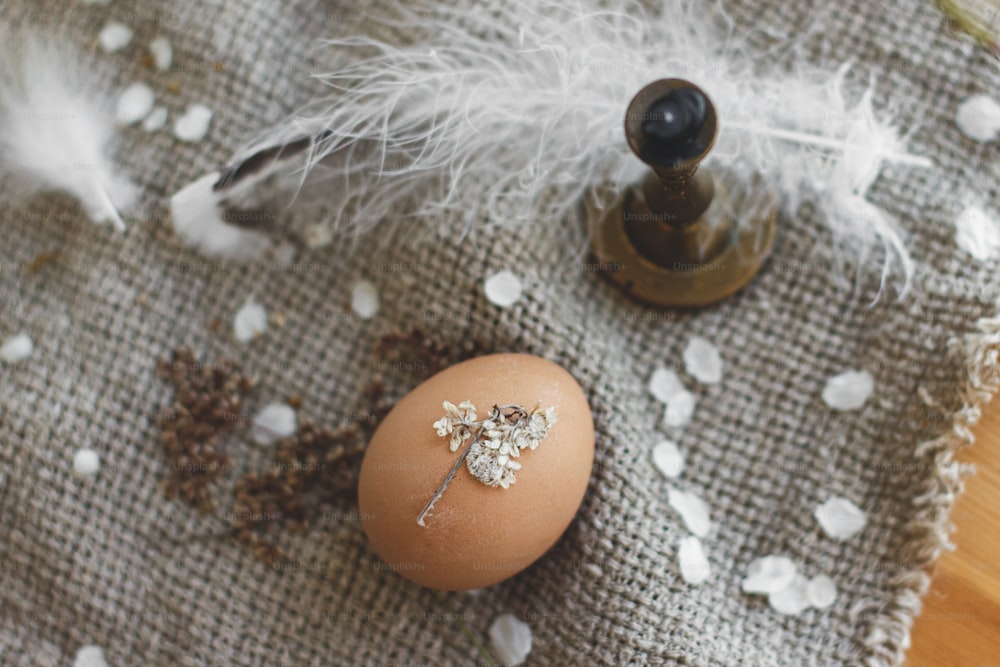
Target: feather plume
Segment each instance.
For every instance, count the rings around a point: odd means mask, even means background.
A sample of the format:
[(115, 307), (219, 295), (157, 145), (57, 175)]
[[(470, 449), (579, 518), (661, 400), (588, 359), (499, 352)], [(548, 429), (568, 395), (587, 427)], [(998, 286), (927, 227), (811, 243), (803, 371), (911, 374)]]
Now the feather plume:
[[(325, 47), (353, 54), (347, 65), (314, 74), (330, 88), (329, 95), (310, 104), (291, 119), (265, 132), (236, 156), (227, 173), (237, 173), (248, 159), (256, 166), (245, 178), (217, 183), (211, 195), (220, 201), (242, 188), (241, 200), (259, 194), (263, 183), (281, 183), (303, 202), (312, 182), (321, 181), (331, 230), (355, 235), (392, 220), (408, 223), (408, 237), (422, 229), (434, 232), (443, 212), (461, 212), (468, 234), (483, 211), (492, 225), (546, 225), (568, 218), (589, 189), (600, 183), (616, 191), (635, 183), (645, 168), (628, 150), (622, 128), (625, 110), (634, 93), (651, 81), (669, 77), (688, 78), (710, 94), (720, 115), (720, 135), (707, 164), (729, 169), (747, 184), (760, 177), (778, 191), (787, 212), (794, 212), (805, 201), (815, 202), (837, 245), (852, 257), (880, 256), (883, 282), (896, 273), (903, 276), (903, 292), (912, 269), (899, 224), (865, 197), (886, 161), (927, 168), (931, 161), (907, 153), (904, 141), (888, 114), (875, 110), (875, 83), (849, 97), (846, 65), (833, 71), (803, 65), (801, 58), (776, 58), (775, 52), (756, 53), (720, 8), (686, 0), (667, 0), (658, 14), (647, 13), (633, 0), (528, 3), (521, 0), (501, 3), (500, 11), (454, 8), (443, 2), (419, 7), (397, 2), (389, 27), (429, 37), (401, 46), (363, 35), (330, 40)], [(268, 154), (270, 147), (294, 146), (298, 150)], [(794, 55), (795, 42), (785, 46), (786, 55)]]
[(138, 193), (135, 184), (115, 169), (110, 153), (115, 134), (114, 115), (104, 102), (107, 98), (96, 78), (80, 65), (81, 59), (61, 43), (26, 29), (16, 31), (0, 30), (0, 171), (4, 175), (3, 190), (5, 195), (29, 196), (41, 191), (60, 191), (77, 198), (91, 220), (98, 223), (109, 222), (124, 230), (121, 213), (135, 205)]

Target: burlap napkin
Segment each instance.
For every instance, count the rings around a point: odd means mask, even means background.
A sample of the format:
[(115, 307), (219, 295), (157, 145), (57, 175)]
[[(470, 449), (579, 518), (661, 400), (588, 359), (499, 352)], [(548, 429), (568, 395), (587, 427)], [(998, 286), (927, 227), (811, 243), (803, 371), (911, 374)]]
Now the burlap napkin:
[[(625, 299), (550, 236), (527, 244), (516, 235), (415, 243), (406, 238), (345, 253), (321, 249), (299, 255), (305, 270), (206, 261), (174, 238), (163, 208), (171, 192), (224, 161), (256, 131), (279, 120), (317, 91), (308, 78), (317, 37), (366, 31), (368, 9), (318, 0), (212, 0), (187, 4), (117, 1), (105, 8), (74, 2), (13, 0), (0, 9), (4, 22), (45, 25), (82, 47), (115, 87), (147, 79), (175, 115), (192, 102), (215, 109), (211, 133), (203, 144), (180, 144), (167, 132), (126, 131), (122, 161), (145, 187), (145, 212), (123, 235), (92, 226), (68, 200), (52, 197), (0, 211), (0, 336), (26, 331), (37, 344), (31, 360), (0, 369), (0, 664), (69, 664), (80, 645), (100, 644), (112, 665), (465, 665), (482, 658), (458, 626), (459, 619), (483, 638), (494, 616), (508, 611), (530, 623), (534, 637), (531, 665), (898, 665), (928, 580), (925, 571), (947, 542), (947, 514), (961, 478), (949, 452), (968, 440), (968, 428), (995, 387), (1000, 322), (991, 319), (1000, 287), (993, 263), (977, 263), (955, 246), (953, 221), (967, 199), (996, 200), (996, 145), (972, 144), (953, 125), (956, 105), (972, 92), (1000, 93), (997, 61), (949, 32), (929, 2), (727, 2), (738, 21), (782, 40), (821, 22), (824, 39), (812, 55), (818, 63), (856, 62), (858, 75), (878, 74), (880, 100), (891, 101), (913, 133), (911, 149), (938, 162), (935, 170), (886, 169), (871, 198), (901, 220), (918, 269), (915, 290), (905, 301), (866, 306), (873, 295), (866, 282), (856, 291), (831, 276), (829, 242), (809, 210), (782, 222), (775, 257), (748, 290), (716, 306), (695, 312), (651, 312)], [(155, 377), (155, 359), (188, 342), (207, 360), (228, 353), (262, 379), (260, 402), (301, 395), (303, 416), (320, 421), (358, 408), (360, 389), (374, 371), (373, 340), (386, 331), (415, 324), (447, 340), (481, 340), (491, 349), (533, 352), (560, 362), (582, 383), (593, 408), (598, 433), (596, 466), (583, 508), (559, 544), (527, 572), (477, 595), (436, 596), (379, 565), (349, 504), (330, 508), (313, 532), (280, 538), (300, 567), (272, 569), (228, 539), (191, 539), (219, 530), (191, 508), (165, 499), (159, 486), (168, 465), (157, 445), (156, 410), (170, 401), (170, 389)], [(667, 504), (663, 480), (651, 465), (650, 449), (662, 437), (661, 410), (644, 388), (653, 367), (678, 367), (683, 345), (696, 334), (720, 347), (726, 368), (722, 384), (699, 388), (695, 418), (676, 438), (689, 459), (680, 487), (696, 491), (709, 502), (718, 528), (704, 541), (715, 575), (700, 587), (680, 579), (674, 553), (685, 530)], [(788, 553), (808, 575), (828, 573), (841, 594), (833, 607), (786, 618), (739, 589), (748, 562), (768, 553)], [(832, 413), (819, 398), (827, 378), (848, 369), (866, 369), (876, 377), (875, 393), (861, 412)], [(811, 512), (832, 494), (849, 497), (867, 512), (869, 524), (856, 538), (838, 543), (821, 534)], [(231, 341), (228, 321), (250, 295), (287, 321), (247, 347)], [(518, 271), (526, 294), (513, 308), (501, 311), (483, 299), (481, 279), (502, 267)], [(363, 276), (377, 283), (384, 305), (374, 321), (349, 316), (348, 286)], [(107, 20), (122, 20), (137, 30), (133, 45), (112, 57), (93, 49), (96, 34)], [(157, 34), (169, 37), (176, 52), (172, 71), (158, 74), (141, 63), (142, 46)], [(71, 475), (73, 451), (84, 446), (99, 450), (105, 464), (95, 482)], [(60, 259), (36, 272), (24, 270), (40, 253), (56, 251)], [(232, 451), (240, 464), (259, 455), (239, 441)]]

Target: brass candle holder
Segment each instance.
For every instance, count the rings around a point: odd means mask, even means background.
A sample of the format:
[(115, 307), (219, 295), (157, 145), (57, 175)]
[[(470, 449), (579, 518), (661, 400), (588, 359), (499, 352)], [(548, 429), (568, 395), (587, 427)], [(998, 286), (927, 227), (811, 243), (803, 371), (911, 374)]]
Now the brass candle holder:
[(625, 134), (631, 150), (652, 169), (642, 181), (614, 197), (606, 188), (596, 188), (586, 197), (585, 208), (591, 235), (592, 250), (604, 274), (630, 296), (655, 306), (692, 307), (712, 304), (740, 290), (756, 275), (773, 248), (776, 222), (776, 196), (762, 189), (753, 193), (754, 206), (746, 206), (747, 196), (737, 193), (721, 179), (698, 167), (713, 147), (718, 131), (718, 119), (713, 103), (699, 87), (680, 79), (662, 79), (645, 86), (632, 100), (625, 116)]

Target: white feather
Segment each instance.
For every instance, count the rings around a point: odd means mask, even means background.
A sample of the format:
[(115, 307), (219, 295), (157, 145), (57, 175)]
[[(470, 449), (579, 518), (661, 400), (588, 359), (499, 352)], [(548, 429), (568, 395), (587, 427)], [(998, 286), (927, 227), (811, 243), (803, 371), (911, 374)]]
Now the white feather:
[(755, 54), (718, 6), (684, 0), (667, 0), (658, 14), (649, 14), (634, 0), (591, 2), (527, 2), (520, 0), (500, 3), (500, 9), (455, 9), (442, 2), (418, 8), (400, 1), (393, 24), (411, 34), (432, 36), (404, 46), (360, 35), (330, 41), (327, 48), (351, 52), (349, 64), (316, 75), (332, 89), (289, 121), (264, 133), (236, 158), (236, 163), (264, 147), (287, 143), (307, 133), (317, 139), (303, 162), (275, 161), (275, 167), (294, 188), (308, 188), (311, 181), (322, 180), (331, 225), (340, 232), (361, 233), (384, 221), (427, 221), (423, 228), (433, 231), (443, 211), (461, 212), (468, 233), (484, 210), (491, 225), (550, 225), (569, 217), (589, 188), (602, 183), (618, 190), (636, 182), (645, 168), (627, 149), (622, 119), (630, 99), (646, 84), (659, 78), (687, 78), (706, 90), (720, 114), (720, 134), (709, 163), (732, 170), (749, 184), (758, 174), (781, 193), (786, 212), (793, 213), (806, 201), (817, 203), (837, 246), (853, 257), (866, 257), (881, 248), (883, 281), (897, 269), (907, 282), (912, 268), (897, 222), (865, 198), (885, 161), (927, 167), (930, 161), (910, 155), (888, 116), (874, 109), (874, 83), (848, 102), (846, 65), (834, 71), (778, 65), (773, 52)]
[(111, 157), (111, 147), (115, 136), (114, 115), (106, 103), (108, 93), (82, 65), (79, 56), (59, 42), (26, 29), (15, 31), (3, 29), (0, 33), (0, 169), (4, 174), (3, 191), (5, 195), (29, 196), (41, 191), (61, 191), (76, 198), (92, 221), (99, 223), (110, 222), (120, 229), (125, 229), (120, 212), (130, 210), (137, 200), (138, 190), (131, 180), (117, 171)]

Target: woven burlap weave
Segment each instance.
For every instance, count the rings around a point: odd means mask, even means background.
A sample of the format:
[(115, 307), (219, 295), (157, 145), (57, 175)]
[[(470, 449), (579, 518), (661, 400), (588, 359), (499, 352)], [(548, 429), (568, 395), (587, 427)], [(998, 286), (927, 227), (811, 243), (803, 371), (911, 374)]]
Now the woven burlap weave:
[[(859, 76), (879, 75), (879, 100), (891, 100), (905, 127), (915, 127), (910, 150), (935, 158), (934, 170), (887, 168), (870, 198), (900, 219), (918, 269), (912, 295), (867, 308), (873, 292), (846, 289), (828, 272), (828, 240), (810, 211), (782, 220), (774, 258), (747, 291), (714, 307), (691, 313), (651, 311), (627, 300), (580, 262), (570, 267), (557, 244), (486, 232), (477, 243), (399, 241), (345, 254), (321, 249), (299, 254), (300, 270), (223, 264), (202, 258), (174, 238), (164, 209), (170, 193), (223, 162), (255, 132), (283, 118), (317, 91), (307, 79), (316, 38), (367, 31), (367, 8), (318, 0), (208, 0), (196, 3), (113, 2), (106, 9), (75, 2), (16, 0), (0, 8), (2, 22), (46, 26), (80, 47), (113, 87), (148, 79), (175, 117), (191, 102), (207, 103), (216, 113), (206, 142), (181, 145), (166, 131), (125, 130), (122, 162), (145, 188), (145, 209), (124, 235), (90, 225), (71, 201), (56, 197), (0, 210), (0, 337), (27, 331), (37, 344), (33, 358), (0, 370), (0, 665), (69, 665), (81, 645), (101, 645), (111, 665), (468, 665), (481, 658), (457, 622), (483, 637), (495, 615), (508, 611), (529, 622), (535, 638), (529, 665), (609, 665), (786, 666), (900, 663), (930, 564), (947, 542), (947, 512), (961, 481), (950, 456), (993, 388), (997, 338), (993, 304), (1000, 290), (993, 263), (977, 263), (955, 246), (953, 220), (967, 200), (997, 201), (996, 145), (972, 144), (952, 123), (957, 103), (974, 92), (1000, 93), (1000, 71), (990, 55), (950, 33), (929, 1), (727, 2), (734, 16), (781, 41), (820, 25), (818, 63), (855, 62)], [(262, 379), (260, 404), (296, 394), (304, 398), (303, 416), (322, 421), (358, 409), (358, 394), (376, 366), (372, 342), (383, 332), (418, 325), (451, 340), (479, 338), (495, 349), (537, 353), (563, 364), (583, 385), (593, 409), (598, 435), (595, 471), (583, 507), (561, 542), (527, 572), (479, 594), (439, 596), (409, 583), (379, 564), (350, 505), (332, 507), (312, 533), (281, 538), (299, 566), (275, 571), (228, 539), (192, 540), (220, 527), (161, 494), (167, 464), (157, 445), (156, 411), (170, 402), (170, 389), (155, 377), (155, 360), (185, 342), (208, 360), (229, 354)], [(654, 366), (678, 367), (682, 348), (693, 334), (710, 339), (721, 349), (727, 370), (721, 385), (699, 388), (693, 421), (676, 437), (689, 462), (679, 485), (706, 498), (718, 526), (704, 542), (715, 576), (697, 588), (681, 581), (674, 556), (684, 528), (666, 502), (663, 480), (651, 465), (650, 448), (666, 435), (645, 384)], [(750, 560), (768, 553), (788, 553), (808, 575), (828, 573), (841, 594), (832, 608), (785, 618), (738, 588)], [(876, 379), (876, 392), (862, 411), (834, 414), (819, 399), (826, 378), (851, 368), (868, 369)], [(811, 511), (833, 494), (851, 498), (869, 514), (866, 530), (845, 543), (819, 532)], [(213, 330), (251, 296), (287, 321), (246, 347)], [(507, 267), (525, 277), (525, 295), (512, 309), (499, 311), (482, 297), (483, 276)], [(383, 308), (372, 322), (351, 318), (346, 294), (361, 276), (376, 282)], [(94, 49), (95, 35), (108, 19), (134, 26), (137, 38), (124, 52), (107, 56)], [(174, 43), (174, 67), (163, 74), (142, 65), (142, 45), (161, 33)], [(104, 466), (94, 482), (72, 476), (73, 451), (82, 446), (98, 450)], [(59, 260), (34, 273), (25, 267), (48, 251)], [(254, 447), (235, 443), (236, 461)]]

